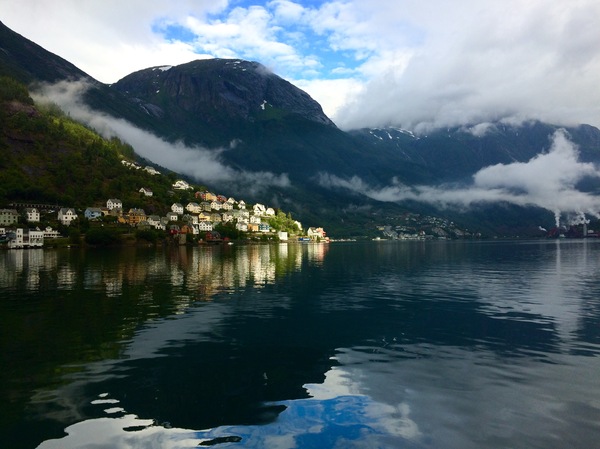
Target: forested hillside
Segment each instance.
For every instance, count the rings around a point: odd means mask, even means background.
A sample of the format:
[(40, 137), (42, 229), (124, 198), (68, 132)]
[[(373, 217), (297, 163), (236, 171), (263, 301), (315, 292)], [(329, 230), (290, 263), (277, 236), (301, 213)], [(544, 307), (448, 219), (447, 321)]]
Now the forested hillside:
[[(62, 205), (80, 208), (103, 205), (109, 197), (118, 197), (129, 207), (144, 207), (150, 214), (163, 212), (169, 201), (173, 202), (171, 186), (177, 175), (161, 169), (163, 176), (152, 175), (145, 171), (128, 168), (120, 162), (125, 159), (133, 162), (137, 157), (132, 147), (116, 138), (108, 140), (101, 137), (95, 132), (69, 118), (55, 105), (35, 105), (26, 87), (13, 79), (5, 77), (0, 80), (0, 145), (2, 156), (0, 160), (0, 204), (15, 202), (32, 202)], [(142, 187), (150, 188), (155, 194), (152, 198), (142, 198), (138, 190)], [(178, 201), (186, 198), (176, 197)]]

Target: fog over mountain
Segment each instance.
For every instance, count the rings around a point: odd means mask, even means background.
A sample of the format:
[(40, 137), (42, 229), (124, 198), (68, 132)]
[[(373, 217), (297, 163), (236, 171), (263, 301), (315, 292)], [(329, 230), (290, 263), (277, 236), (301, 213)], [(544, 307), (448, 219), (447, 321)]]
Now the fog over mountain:
[(528, 161), (494, 165), (483, 168), (474, 174), (471, 183), (466, 185), (447, 184), (435, 186), (418, 185), (408, 186), (393, 178), (391, 185), (379, 189), (371, 187), (357, 176), (345, 180), (325, 173), (320, 173), (320, 182), (325, 187), (340, 187), (360, 193), (379, 201), (399, 202), (409, 200), (428, 203), (441, 208), (457, 207), (464, 209), (480, 204), (505, 202), (521, 206), (537, 206), (551, 211), (555, 216), (556, 226), (560, 225), (561, 216), (565, 214), (568, 223), (584, 222), (586, 213), (600, 219), (600, 197), (594, 193), (578, 191), (576, 184), (586, 178), (600, 179), (600, 170), (596, 164), (579, 162), (577, 146), (569, 141), (567, 133), (564, 129), (559, 129), (551, 138), (551, 146), (548, 152), (540, 154)]
[[(157, 164), (209, 184), (236, 186), (237, 190), (244, 188), (258, 192), (271, 186), (287, 187), (291, 184), (286, 174), (277, 175), (269, 172), (254, 172), (237, 170), (227, 166), (221, 159), (221, 154), (229, 148), (218, 148), (210, 149), (199, 146), (190, 147), (181, 142), (170, 143), (147, 131), (135, 126), (129, 122), (92, 109), (84, 103), (84, 93), (93, 86), (86, 80), (73, 82), (65, 81), (54, 84), (41, 84), (33, 95), (35, 100), (42, 103), (54, 103), (75, 119), (90, 126), (106, 138), (117, 137), (131, 145), (139, 155)], [(235, 142), (231, 141), (231, 146), (235, 146)]]

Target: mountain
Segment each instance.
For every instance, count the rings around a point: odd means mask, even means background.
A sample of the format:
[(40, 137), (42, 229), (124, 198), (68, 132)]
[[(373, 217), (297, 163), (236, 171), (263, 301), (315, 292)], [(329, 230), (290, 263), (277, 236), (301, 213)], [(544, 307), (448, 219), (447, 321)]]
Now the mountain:
[[(93, 110), (123, 120), (166, 141), (217, 154), (220, 164), (242, 174), (286, 176), (290, 185), (274, 185), (265, 190), (255, 190), (246, 185), (233, 182), (218, 187), (234, 196), (242, 192), (251, 199), (268, 203), (290, 212), (304, 223), (327, 226), (331, 233), (342, 235), (372, 234), (376, 226), (392, 222), (406, 212), (447, 217), (488, 234), (516, 235), (536, 231), (539, 224), (553, 221), (553, 213), (540, 207), (516, 206), (506, 203), (466, 209), (439, 209), (418, 201), (386, 202), (384, 194), (402, 186), (430, 186), (442, 188), (448, 183), (468, 184), (480, 169), (498, 164), (524, 163), (549, 150), (550, 138), (559, 127), (537, 121), (514, 126), (499, 123), (438, 130), (418, 136), (404, 130), (389, 128), (342, 131), (324, 114), (320, 105), (307, 94), (256, 62), (231, 59), (199, 60), (173, 67), (161, 66), (137, 71), (110, 85), (100, 83), (71, 64), (0, 24), (0, 73), (32, 85), (42, 82), (85, 80), (88, 85), (82, 100)], [(578, 145), (581, 161), (600, 162), (600, 130), (582, 124), (567, 130), (571, 140)], [(597, 180), (585, 180), (586, 191), (600, 191)], [(145, 157), (145, 148), (138, 147), (135, 152)]]

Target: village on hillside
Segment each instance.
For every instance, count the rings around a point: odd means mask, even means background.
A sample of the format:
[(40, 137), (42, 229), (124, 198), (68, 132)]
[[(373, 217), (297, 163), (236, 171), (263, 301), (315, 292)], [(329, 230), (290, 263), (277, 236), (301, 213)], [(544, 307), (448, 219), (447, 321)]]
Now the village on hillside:
[[(248, 206), (244, 200), (238, 200), (205, 190), (194, 192), (194, 200), (186, 203), (175, 202), (171, 204), (170, 211), (163, 216), (148, 214), (142, 208), (128, 208), (117, 198), (107, 198), (104, 207), (88, 207), (79, 213), (72, 207), (58, 207), (40, 204), (11, 204), (12, 208), (0, 209), (0, 242), (10, 248), (43, 247), (45, 239), (65, 237), (70, 227), (79, 220), (85, 219), (91, 224), (103, 226), (110, 223), (112, 226), (127, 225), (136, 230), (149, 230), (162, 231), (178, 244), (184, 244), (196, 241), (200, 243), (217, 243), (226, 240), (216, 229), (221, 225), (226, 225), (246, 236), (266, 236), (269, 240), (284, 241), (291, 240), (329, 242), (328, 238), (322, 227), (309, 227), (305, 233), (300, 222), (293, 221), (293, 230), (277, 229), (271, 225), (279, 212), (272, 208), (259, 203)], [(188, 182), (178, 179), (172, 185), (173, 190), (187, 191), (195, 189)], [(141, 186), (138, 191), (141, 196), (152, 197), (153, 193), (151, 189)], [(156, 169), (147, 166), (144, 170), (152, 174), (160, 174)], [(42, 221), (54, 224), (41, 230), (39, 226)], [(132, 168), (141, 168), (137, 164), (126, 161), (121, 161)]]

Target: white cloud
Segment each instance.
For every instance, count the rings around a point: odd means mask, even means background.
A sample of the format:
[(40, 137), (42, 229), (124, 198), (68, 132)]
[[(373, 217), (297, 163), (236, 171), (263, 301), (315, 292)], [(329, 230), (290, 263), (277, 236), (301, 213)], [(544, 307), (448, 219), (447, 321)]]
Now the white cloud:
[(382, 188), (373, 188), (357, 177), (342, 179), (336, 176), (324, 173), (319, 174), (319, 181), (322, 186), (333, 188), (342, 188), (357, 192), (379, 201), (397, 202), (411, 200), (428, 203), (440, 207), (450, 207), (467, 208), (484, 203), (506, 202), (521, 206), (537, 206), (553, 212), (558, 220), (563, 213), (579, 221), (586, 213), (600, 219), (600, 196), (577, 190), (577, 183), (587, 177), (600, 178), (600, 169), (592, 164), (580, 162), (576, 146), (568, 140), (564, 130), (559, 130), (553, 135), (551, 149), (546, 153), (540, 154), (528, 161), (509, 164), (499, 164), (481, 169), (474, 175), (472, 184), (467, 186), (444, 185), (440, 186), (406, 186), (393, 179), (391, 185)]
[(150, 133), (135, 127), (131, 123), (89, 109), (81, 100), (81, 96), (91, 86), (84, 82), (65, 82), (42, 86), (41, 90), (32, 95), (37, 102), (52, 102), (59, 106), (73, 118), (87, 124), (103, 136), (108, 138), (115, 136), (131, 145), (138, 154), (164, 167), (192, 177), (203, 183), (218, 185), (225, 183), (230, 188), (244, 189), (248, 192), (254, 194), (270, 186), (289, 187), (291, 182), (286, 174), (276, 174), (269, 172), (251, 172), (236, 170), (226, 165), (221, 157), (226, 148), (209, 149), (197, 146), (189, 147), (180, 142), (169, 143)]
[[(600, 3), (595, 0), (562, 1), (558, 0), (468, 0), (419, 2), (412, 0), (355, 0), (314, 2), (285, 0), (257, 1), (198, 0), (194, 1), (141, 0), (90, 2), (71, 0), (3, 0), (3, 21), (13, 29), (68, 60), (103, 82), (113, 82), (133, 71), (162, 64), (174, 65), (205, 57), (238, 57), (259, 61), (286, 79), (310, 81), (315, 87), (331, 81), (331, 88), (308, 91), (342, 128), (394, 125), (423, 132), (436, 127), (492, 122), (501, 119), (538, 119), (564, 125), (584, 123), (600, 126), (600, 91), (597, 87), (597, 75), (600, 71)], [(161, 24), (178, 26), (195, 34), (195, 39), (166, 39), (158, 30)]]

